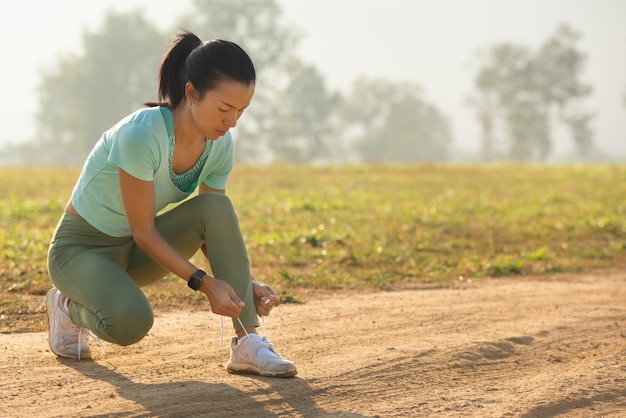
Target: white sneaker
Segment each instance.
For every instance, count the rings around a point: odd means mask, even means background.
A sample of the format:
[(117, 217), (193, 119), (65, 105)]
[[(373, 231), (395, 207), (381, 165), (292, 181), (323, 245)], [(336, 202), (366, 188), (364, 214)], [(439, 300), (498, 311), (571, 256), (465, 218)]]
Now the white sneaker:
[(61, 294), (59, 290), (54, 287), (47, 293), (47, 310), (49, 329), (49, 344), (52, 352), (59, 356), (64, 357), (78, 359), (91, 359), (91, 351), (87, 341), (90, 334), (88, 330), (82, 328), (71, 321), (70, 317), (65, 304), (67, 297)]
[[(289, 377), (297, 374), (297, 370), (294, 363), (282, 357), (276, 353), (273, 346), (267, 339), (256, 334), (249, 334), (239, 340), (235, 337), (231, 342), (230, 360), (226, 366), (228, 373), (246, 373), (274, 377)], [(259, 354), (259, 349), (267, 348)]]

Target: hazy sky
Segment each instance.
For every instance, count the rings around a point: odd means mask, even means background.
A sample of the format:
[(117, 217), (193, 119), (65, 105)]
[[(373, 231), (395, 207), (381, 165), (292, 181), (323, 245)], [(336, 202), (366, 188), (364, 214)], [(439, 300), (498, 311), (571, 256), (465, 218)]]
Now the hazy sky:
[[(582, 79), (592, 84), (594, 91), (588, 104), (597, 114), (594, 124), (597, 146), (608, 152), (626, 157), (626, 31), (626, 0), (286, 0), (277, 0), (283, 11), (283, 21), (299, 29), (303, 35), (298, 54), (306, 61), (315, 65), (324, 75), (332, 89), (345, 91), (356, 77), (363, 75), (399, 81), (411, 81), (422, 85), (427, 99), (452, 119), (456, 149), (477, 150), (479, 131), (472, 112), (464, 102), (471, 91), (477, 67), (472, 65), (475, 52), (500, 42), (520, 43), (535, 49), (552, 35), (560, 23), (566, 23), (583, 34), (579, 46), (589, 57)], [(0, 14), (0, 35), (3, 40), (0, 88), (3, 93), (0, 116), (0, 147), (32, 137), (38, 75), (41, 68), (55, 62), (59, 54), (79, 52), (82, 31), (99, 29), (107, 9), (125, 11), (143, 9), (148, 19), (158, 24), (165, 30), (171, 28), (177, 17), (189, 7), (190, 0), (58, 0), (47, 2), (36, 0), (14, 2)], [(569, 139), (559, 133), (559, 153), (570, 149)]]

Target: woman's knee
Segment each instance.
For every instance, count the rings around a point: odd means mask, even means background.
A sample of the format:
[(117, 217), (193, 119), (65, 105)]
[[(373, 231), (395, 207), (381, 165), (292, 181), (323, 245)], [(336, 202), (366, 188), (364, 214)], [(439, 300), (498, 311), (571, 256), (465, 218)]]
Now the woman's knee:
[(229, 213), (234, 212), (234, 208), (232, 203), (229, 197), (221, 193), (212, 192), (210, 193), (204, 193), (200, 194), (196, 197), (201, 203), (204, 209), (210, 212), (222, 212)]
[(123, 306), (117, 306), (105, 326), (109, 341), (122, 346), (127, 346), (138, 342), (144, 338), (152, 327), (154, 322), (154, 315), (152, 309), (149, 304), (135, 303), (137, 304), (127, 304)]
[(225, 223), (238, 225), (238, 221), (234, 207), (229, 197), (220, 193), (204, 193), (197, 196), (198, 199), (201, 206), (201, 211), (206, 221), (215, 224), (223, 224)]

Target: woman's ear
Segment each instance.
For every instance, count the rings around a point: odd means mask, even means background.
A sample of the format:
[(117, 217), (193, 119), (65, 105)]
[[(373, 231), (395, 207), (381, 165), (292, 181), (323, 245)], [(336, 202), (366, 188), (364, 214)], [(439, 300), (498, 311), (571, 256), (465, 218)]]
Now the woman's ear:
[(189, 106), (191, 107), (192, 104), (197, 101), (198, 96), (198, 92), (197, 91), (191, 82), (187, 82), (185, 85), (185, 96), (187, 100)]

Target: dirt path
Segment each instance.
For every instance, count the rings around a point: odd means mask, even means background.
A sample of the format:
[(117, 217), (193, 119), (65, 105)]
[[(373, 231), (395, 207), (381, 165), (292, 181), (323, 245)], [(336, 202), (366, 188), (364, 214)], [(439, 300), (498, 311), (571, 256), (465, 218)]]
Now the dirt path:
[(220, 351), (218, 319), (207, 312), (158, 314), (154, 328), (143, 341), (126, 349), (108, 344), (106, 357), (92, 361), (59, 360), (49, 352), (45, 333), (0, 334), (0, 417), (76, 416), (109, 417), (297, 416), (302, 417), (418, 417), (611, 417), (626, 416), (626, 270), (548, 278), (512, 278), (460, 284), (457, 288), (412, 290), (317, 297), (301, 305), (283, 305), (266, 320), (268, 335), (281, 353), (298, 363), (299, 376), (287, 380), (228, 375), (223, 365), (228, 355), (227, 345)]

